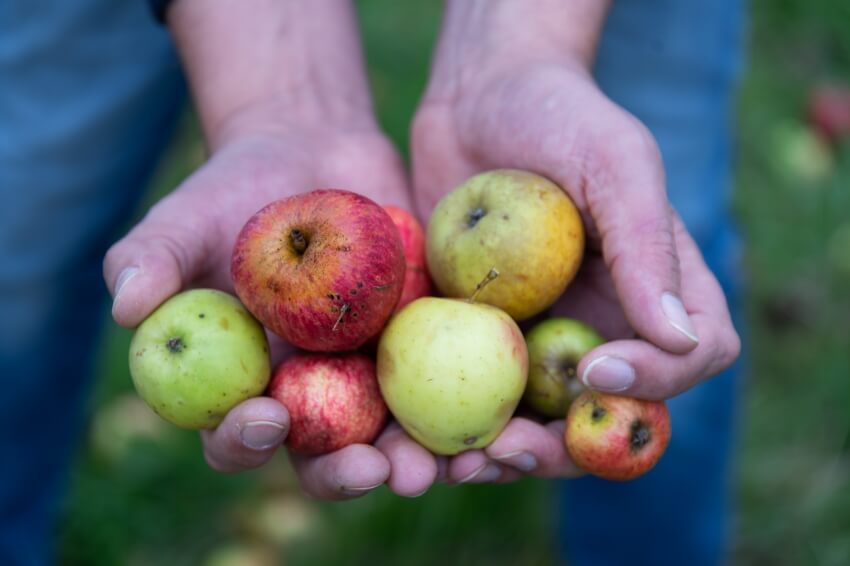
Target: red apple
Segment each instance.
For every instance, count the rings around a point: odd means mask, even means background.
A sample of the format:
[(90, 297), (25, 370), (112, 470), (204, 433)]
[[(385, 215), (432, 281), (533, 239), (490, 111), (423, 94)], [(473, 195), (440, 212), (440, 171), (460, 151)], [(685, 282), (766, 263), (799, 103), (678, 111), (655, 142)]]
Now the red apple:
[(433, 292), (432, 282), (427, 270), (426, 261), (425, 235), (422, 227), (418, 220), (412, 214), (401, 208), (393, 205), (387, 205), (383, 208), (390, 216), (397, 228), (401, 239), (406, 263), (406, 270), (403, 288), (400, 298), (395, 308), (395, 313), (414, 300), (426, 296), (431, 296)]
[(388, 410), (378, 388), (375, 363), (367, 356), (355, 353), (343, 354), (295, 354), (276, 368), (269, 387), (269, 395), (283, 404), (290, 413), (290, 430), (285, 443), (290, 449), (301, 454), (316, 455), (334, 451), (351, 444), (372, 442), (380, 432), (387, 418)]
[(815, 86), (810, 92), (807, 103), (807, 115), (809, 124), (821, 135), (829, 141), (836, 142), (841, 138), (850, 135), (850, 86), (835, 84), (823, 84)]
[(400, 236), (389, 215), (377, 204), (365, 197), (348, 191), (324, 189), (298, 195), (271, 203), (251, 217), (238, 235), (232, 257), (231, 272), (236, 293), (251, 313), (268, 328), (294, 345), (310, 351), (340, 351), (356, 349), (381, 330), (401, 296), (405, 272), (405, 263)]
[(566, 448), (574, 463), (589, 473), (610, 480), (628, 480), (639, 476), (650, 470), (662, 456), (668, 444), (671, 432), (670, 418), (665, 402), (643, 400), (586, 390), (572, 404), (567, 416), (565, 435)]

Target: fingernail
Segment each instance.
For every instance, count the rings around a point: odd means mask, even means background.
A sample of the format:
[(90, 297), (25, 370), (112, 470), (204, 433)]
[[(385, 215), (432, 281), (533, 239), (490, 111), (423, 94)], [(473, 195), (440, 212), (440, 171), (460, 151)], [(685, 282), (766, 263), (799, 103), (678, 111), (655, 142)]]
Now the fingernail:
[(582, 380), (585, 385), (596, 390), (608, 392), (616, 392), (625, 390), (633, 384), (635, 379), (635, 370), (624, 360), (610, 356), (602, 356), (593, 360), (587, 367), (582, 376)]
[(492, 464), (484, 464), (468, 475), (457, 482), (458, 484), (477, 483), (490, 483), (498, 480), (502, 472), (498, 465)]
[(139, 268), (135, 266), (131, 266), (124, 269), (119, 275), (116, 281), (114, 292), (114, 301), (116, 301), (123, 289), (130, 280), (140, 272)]
[(284, 438), (284, 427), (276, 422), (268, 421), (254, 421), (246, 424), (240, 429), (240, 435), (243, 445), (252, 450), (265, 450), (281, 444)]
[(523, 451), (517, 451), (498, 456), (493, 456), (492, 458), (500, 462), (511, 466), (522, 472), (530, 472), (537, 468), (538, 463), (535, 457), (530, 453)]
[(661, 302), (662, 309), (671, 326), (694, 342), (699, 344), (699, 340), (694, 326), (681, 300), (670, 292), (662, 293)]
[(381, 486), (385, 482), (381, 482), (370, 486), (359, 487), (355, 486), (347, 487), (342, 487), (340, 492), (346, 495), (352, 497), (356, 497), (361, 496)]

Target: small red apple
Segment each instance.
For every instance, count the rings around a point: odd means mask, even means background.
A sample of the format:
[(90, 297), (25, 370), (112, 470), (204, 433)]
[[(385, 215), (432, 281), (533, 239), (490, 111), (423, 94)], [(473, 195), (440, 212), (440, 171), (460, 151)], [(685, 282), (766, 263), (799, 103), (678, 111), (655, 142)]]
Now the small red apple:
[(808, 121), (812, 128), (830, 142), (835, 142), (844, 137), (850, 135), (850, 86), (837, 84), (821, 84), (814, 87), (809, 94), (807, 104), (807, 115)]
[(329, 354), (294, 354), (275, 369), (269, 388), (269, 395), (283, 404), (290, 413), (290, 430), (285, 443), (294, 452), (311, 455), (328, 453), (354, 443), (371, 443), (380, 432), (387, 418), (388, 410), (379, 390), (375, 363), (367, 356), (355, 353), (337, 355)]
[(365, 197), (348, 191), (324, 189), (298, 195), (271, 203), (251, 217), (238, 235), (232, 257), (231, 272), (236, 293), (250, 312), (268, 328), (294, 345), (310, 351), (340, 351), (356, 349), (381, 330), (401, 296), (405, 273), (405, 263), (400, 236), (390, 216), (377, 204)]
[(392, 219), (399, 233), (402, 243), (406, 266), (406, 270), (403, 289), (401, 295), (394, 312), (397, 312), (412, 301), (425, 296), (431, 296), (433, 292), (433, 285), (427, 270), (426, 259), (425, 236), (424, 230), (416, 217), (402, 208), (392, 205), (385, 205), (384, 209)]
[(565, 435), (566, 448), (574, 463), (589, 473), (610, 480), (627, 480), (635, 478), (649, 471), (662, 456), (668, 444), (671, 432), (669, 412), (664, 402), (643, 400), (586, 390), (572, 404), (567, 416)]

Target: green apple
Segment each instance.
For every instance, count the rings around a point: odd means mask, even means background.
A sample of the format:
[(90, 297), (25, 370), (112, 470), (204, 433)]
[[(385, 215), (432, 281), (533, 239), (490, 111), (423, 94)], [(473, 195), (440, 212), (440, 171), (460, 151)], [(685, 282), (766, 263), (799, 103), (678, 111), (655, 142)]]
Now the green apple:
[(219, 291), (208, 289), (195, 289), (175, 295), (160, 306), (137, 328), (131, 343), (129, 357), (130, 372), (137, 392), (158, 415), (178, 426), (191, 429), (215, 428), (229, 410), (242, 401), (262, 394), (270, 378), (269, 348), (263, 328), (234, 296)]
[(381, 392), (393, 415), (411, 437), (436, 454), (452, 455), (470, 449), (487, 447), (505, 427), (521, 398), (527, 379), (528, 362), (526, 345), (519, 328), (507, 313), (489, 305), (445, 298), (424, 297), (412, 302), (393, 317), (383, 333), (378, 347), (377, 370)]
[(582, 357), (589, 351), (603, 343), (604, 339), (589, 325), (577, 320), (566, 318), (553, 318), (544, 321), (532, 328), (526, 336), (529, 358), (529, 375), (524, 397), (526, 404), (542, 415), (553, 418), (565, 418), (571, 402), (585, 389), (576, 370)]
[(547, 179), (532, 173), (515, 170), (496, 170), (474, 176), (445, 196), (436, 206), (427, 229), (426, 242), (427, 264), (433, 280), (443, 296), (467, 298), (472, 294), (482, 274), (494, 267), (501, 273), (499, 284), (490, 286), (481, 292), (479, 301), (501, 308), (517, 320), (526, 319), (546, 309), (562, 294), (578, 270), (584, 250), (584, 230), (579, 212), (563, 189)]

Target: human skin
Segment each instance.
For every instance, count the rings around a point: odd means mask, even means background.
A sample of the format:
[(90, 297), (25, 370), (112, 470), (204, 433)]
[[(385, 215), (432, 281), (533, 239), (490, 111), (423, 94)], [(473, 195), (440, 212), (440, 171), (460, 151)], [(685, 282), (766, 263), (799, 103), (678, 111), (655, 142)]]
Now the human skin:
[[(577, 369), (589, 386), (647, 398), (665, 398), (686, 389), (731, 364), (740, 347), (722, 292), (666, 198), (661, 160), (652, 137), (637, 120), (605, 98), (588, 72), (608, 4), (595, 0), (448, 0), (429, 85), (412, 128), (413, 183), (420, 215), (425, 219), (443, 194), (477, 171), (501, 167), (528, 169), (547, 176), (565, 188), (579, 207), (588, 232), (589, 250), (581, 272), (555, 309), (555, 314), (591, 321), (610, 342), (590, 352)], [(187, 71), (212, 157), (208, 163), (152, 211), (128, 236), (113, 247), (104, 262), (105, 279), (114, 297), (113, 316), (122, 326), (135, 326), (164, 299), (191, 283), (228, 289), (226, 256), (242, 222), (268, 201), (321, 186), (337, 186), (361, 192), (380, 203), (410, 207), (401, 161), (377, 127), (371, 109), (351, 6), (345, 0), (321, 0), (305, 3), (251, 0), (250, 6), (219, 0), (178, 0), (167, 16)], [(491, 446), (447, 459), (434, 457), (391, 424), (372, 446), (356, 445), (318, 458), (294, 459), (304, 490), (319, 498), (342, 499), (359, 495), (385, 482), (398, 494), (422, 494), (437, 478), (457, 482), (510, 481), (528, 473), (543, 477), (571, 477), (581, 473), (565, 455), (562, 421), (545, 424), (515, 417)], [(216, 431), (203, 436), (207, 459), (217, 470), (233, 472), (258, 466), (267, 461), (284, 437), (289, 418), (283, 407), (271, 399), (254, 399), (235, 407)], [(254, 450), (242, 443), (246, 432), (267, 432), (271, 441)], [(287, 347), (276, 341), (277, 359)]]
[[(607, 7), (606, 2), (545, 0), (448, 0), (429, 85), (412, 127), (412, 157), (415, 200), (424, 219), (444, 193), (478, 171), (506, 167), (530, 170), (551, 178), (568, 192), (580, 210), (588, 235), (587, 256), (577, 277), (553, 309), (553, 315), (577, 318), (594, 324), (609, 341), (590, 351), (578, 365), (578, 373), (589, 388), (647, 399), (665, 399), (690, 388), (729, 366), (741, 349), (721, 288), (703, 261), (697, 247), (667, 200), (663, 167), (657, 145), (648, 130), (638, 120), (606, 98), (592, 79), (590, 68)], [(510, 481), (526, 473), (543, 477), (571, 477), (581, 473), (568, 458), (562, 442), (563, 420), (544, 424), (516, 417), (487, 449), (458, 454), (445, 465), (449, 481)]]
[[(109, 250), (104, 261), (104, 278), (113, 296), (112, 317), (122, 326), (135, 327), (164, 300), (184, 288), (202, 286), (233, 292), (229, 272), (231, 251), (239, 230), (251, 215), (271, 201), (320, 187), (339, 187), (360, 193), (379, 203), (411, 208), (405, 173), (397, 153), (379, 129), (373, 115), (352, 4), (346, 0), (286, 1), (260, 0), (238, 3), (222, 0), (180, 0), (173, 3), (166, 18), (186, 70), (210, 156), (208, 162), (150, 210), (143, 220)], [(421, 458), (410, 470), (417, 490), (423, 477), (429, 486), (437, 474), (436, 464), (425, 449), (411, 443), (402, 445), (403, 454), (395, 450), (397, 435), (392, 429), (378, 440), (383, 450), (359, 443), (319, 457), (291, 456), (304, 490), (315, 498), (345, 499), (361, 495), (387, 481), (393, 460), (410, 455)], [(258, 467), (268, 461), (286, 437), (290, 419), (285, 407), (273, 399), (259, 397), (233, 407), (216, 430), (201, 433), (206, 459), (215, 470), (230, 473)], [(292, 349), (271, 335), (272, 361), (276, 364)], [(393, 472), (396, 491), (410, 495), (411, 487), (403, 471)]]

